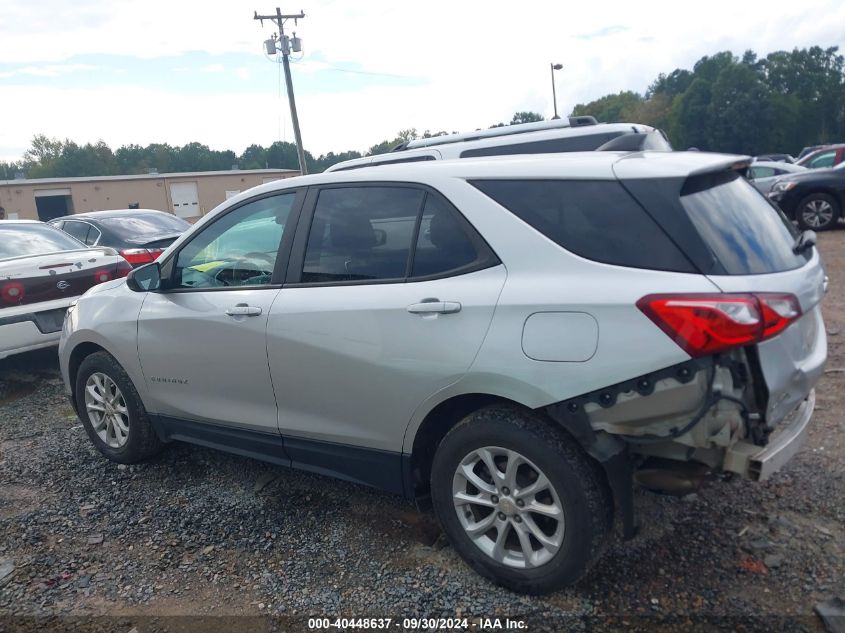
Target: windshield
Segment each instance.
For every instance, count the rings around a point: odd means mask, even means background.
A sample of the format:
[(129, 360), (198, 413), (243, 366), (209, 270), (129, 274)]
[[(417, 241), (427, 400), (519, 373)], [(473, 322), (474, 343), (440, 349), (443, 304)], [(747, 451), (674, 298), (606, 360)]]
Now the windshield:
[(795, 255), (792, 250), (797, 234), (796, 230), (780, 211), (775, 208), (744, 179), (734, 174), (716, 174), (690, 178), (681, 192), (681, 203), (702, 239), (730, 275), (770, 273), (795, 269), (805, 264), (809, 255)]
[(84, 244), (65, 233), (53, 227), (42, 224), (7, 224), (0, 222), (0, 259), (23, 256), (37, 255), (68, 250), (87, 248)]

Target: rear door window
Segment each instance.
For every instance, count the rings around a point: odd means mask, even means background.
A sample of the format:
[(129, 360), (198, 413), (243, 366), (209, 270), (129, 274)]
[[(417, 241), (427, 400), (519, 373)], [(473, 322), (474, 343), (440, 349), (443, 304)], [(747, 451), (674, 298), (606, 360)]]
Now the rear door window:
[(568, 180), (475, 180), (470, 183), (547, 237), (570, 252), (594, 261), (629, 267), (684, 272), (697, 272), (690, 262), (655, 222), (618, 182), (609, 180), (584, 181)]
[(87, 243), (87, 237), (90, 229), (90, 225), (86, 223), (78, 221), (65, 221), (62, 228), (64, 231), (81, 242)]
[(482, 244), (478, 244), (480, 237), (473, 241), (474, 231), (470, 233), (456, 210), (441, 197), (428, 194), (421, 218), (418, 236), (415, 247), (411, 277), (424, 277), (456, 271), (475, 265), (479, 259), (490, 256)]
[(357, 186), (324, 189), (319, 193), (307, 245), (301, 281), (307, 283), (400, 279), (406, 276), (416, 223), (425, 195), (423, 190), (407, 187)]

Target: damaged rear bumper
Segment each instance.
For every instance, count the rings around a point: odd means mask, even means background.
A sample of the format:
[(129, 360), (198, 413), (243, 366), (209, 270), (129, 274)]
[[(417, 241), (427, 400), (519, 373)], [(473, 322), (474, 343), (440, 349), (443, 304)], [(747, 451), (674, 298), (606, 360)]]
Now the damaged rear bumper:
[(765, 481), (774, 473), (781, 469), (798, 451), (804, 443), (808, 434), (809, 424), (815, 405), (815, 391), (811, 390), (806, 399), (799, 404), (787, 421), (781, 424), (777, 433), (771, 437), (767, 445), (763, 448), (744, 441), (734, 444), (726, 453), (723, 469), (740, 475), (754, 481)]

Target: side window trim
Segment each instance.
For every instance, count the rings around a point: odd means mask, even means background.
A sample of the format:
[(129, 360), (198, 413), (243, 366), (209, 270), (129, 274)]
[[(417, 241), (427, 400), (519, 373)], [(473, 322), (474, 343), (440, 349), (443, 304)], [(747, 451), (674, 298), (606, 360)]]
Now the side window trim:
[(294, 194), (294, 200), (292, 204), (277, 255), (271, 283), (263, 286), (230, 286), (207, 288), (198, 288), (166, 287), (156, 291), (165, 294), (170, 293), (236, 291), (268, 289), (277, 289), (281, 287), (289, 259), (295, 232), (288, 227), (298, 227), (300, 215), (309, 187), (294, 188), (277, 190), (247, 199), (221, 213), (172, 253), (161, 263), (162, 279), (168, 280), (167, 286), (171, 285), (176, 272), (175, 264), (182, 250), (201, 234), (230, 213), (249, 204), (272, 197)]
[[(501, 260), (492, 248), (475, 228), (448, 198), (431, 186), (422, 183), (403, 181), (380, 181), (362, 182), (352, 181), (331, 183), (309, 187), (302, 207), (288, 260), (287, 273), (284, 278), (283, 287), (321, 287), (410, 283), (448, 278), (481, 270), (500, 264)], [(414, 237), (408, 264), (411, 268), (407, 269), (405, 277), (392, 279), (362, 280), (302, 283), (301, 279), (308, 239), (319, 193), (326, 189), (348, 187), (406, 187), (419, 189), (425, 192), (417, 218)], [(472, 265), (432, 275), (414, 277), (410, 277), (418, 236), (426, 201), (432, 195), (437, 196), (447, 204), (480, 256)]]

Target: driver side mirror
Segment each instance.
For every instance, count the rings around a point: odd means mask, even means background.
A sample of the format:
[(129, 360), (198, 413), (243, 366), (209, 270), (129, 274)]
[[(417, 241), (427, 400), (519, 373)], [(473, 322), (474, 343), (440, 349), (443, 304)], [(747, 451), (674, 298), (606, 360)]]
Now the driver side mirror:
[(130, 290), (137, 292), (155, 291), (161, 288), (161, 270), (158, 262), (152, 262), (131, 271), (127, 276), (127, 284)]

